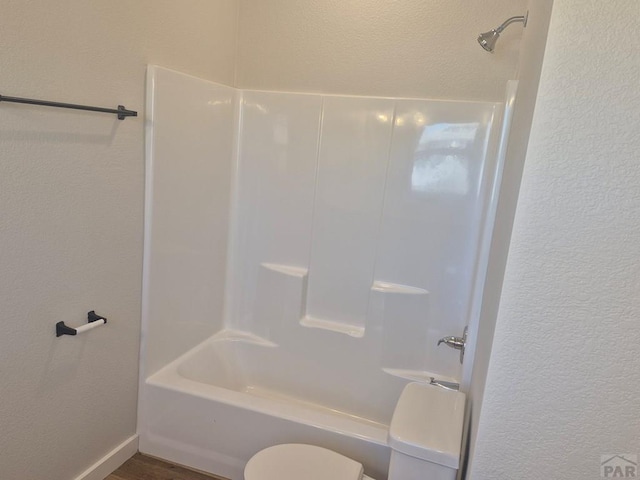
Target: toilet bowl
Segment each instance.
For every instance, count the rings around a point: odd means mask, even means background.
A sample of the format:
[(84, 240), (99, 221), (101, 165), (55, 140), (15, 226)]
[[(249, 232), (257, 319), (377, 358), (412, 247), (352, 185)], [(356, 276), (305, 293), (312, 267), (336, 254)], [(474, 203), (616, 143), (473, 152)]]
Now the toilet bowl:
[[(446, 390), (436, 386), (419, 383), (410, 383), (405, 387), (395, 408), (389, 431), (388, 442), (392, 450), (389, 468), (389, 480), (455, 480), (459, 466), (464, 418), (465, 396), (462, 392)], [(362, 464), (341, 454), (319, 446), (300, 444), (284, 444), (268, 447), (255, 454), (246, 465), (244, 472), (244, 480), (374, 480), (364, 474), (364, 469)]]

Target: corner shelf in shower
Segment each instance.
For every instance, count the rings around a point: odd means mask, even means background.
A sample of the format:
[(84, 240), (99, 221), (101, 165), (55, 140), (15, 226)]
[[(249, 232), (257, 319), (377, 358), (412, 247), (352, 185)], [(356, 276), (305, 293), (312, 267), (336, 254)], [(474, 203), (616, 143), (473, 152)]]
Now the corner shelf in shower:
[(305, 316), (299, 321), (300, 325), (310, 328), (315, 328), (332, 331), (348, 335), (355, 338), (360, 338), (364, 337), (365, 327), (336, 321), (315, 318), (310, 316)]
[[(363, 338), (366, 330), (364, 319), (362, 324), (352, 323), (314, 316), (307, 311), (308, 277), (309, 273), (307, 268), (290, 265), (271, 263), (261, 263), (260, 285), (258, 290), (257, 309), (264, 317), (281, 320), (286, 317), (286, 322), (296, 322), (303, 327), (334, 332), (356, 338)], [(423, 288), (380, 281), (374, 281), (371, 287), (371, 292), (379, 295), (405, 298), (412, 297), (419, 301), (421, 305), (428, 300), (429, 292)]]

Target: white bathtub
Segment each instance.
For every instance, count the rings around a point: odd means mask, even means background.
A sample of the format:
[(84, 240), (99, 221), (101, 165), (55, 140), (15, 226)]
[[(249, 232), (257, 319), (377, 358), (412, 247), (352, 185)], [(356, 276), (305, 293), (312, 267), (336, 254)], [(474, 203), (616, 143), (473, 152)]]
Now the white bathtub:
[[(364, 463), (366, 473), (378, 480), (385, 480), (390, 455), (386, 434), (397, 399), (407, 382), (432, 377), (458, 383), (463, 373), (456, 352), (436, 347), (439, 338), (463, 330), (472, 298), (480, 299), (483, 269), (476, 265), (480, 234), (496, 168), (493, 145), (499, 134), (501, 105), (496, 103), (312, 95), (241, 91), (152, 66), (148, 76), (145, 247), (138, 427), (141, 451), (236, 480), (241, 480), (244, 464), (255, 452), (277, 443), (304, 442), (331, 448)], [(442, 145), (465, 146), (449, 180), (414, 185), (413, 174), (429, 158), (440, 158)], [(392, 119), (404, 117), (402, 129)], [(473, 365), (465, 361), (467, 378)]]
[[(249, 458), (260, 450), (274, 444), (295, 442), (319, 445), (339, 452), (363, 463), (367, 474), (378, 480), (386, 479), (390, 454), (387, 439), (388, 426), (397, 397), (408, 380), (380, 370), (364, 379), (359, 368), (350, 369), (329, 358), (321, 362), (299, 360), (292, 364), (290, 354), (284, 349), (254, 336), (232, 331), (223, 331), (181, 357), (150, 377), (143, 385), (141, 392), (143, 423), (146, 427), (141, 429), (140, 448), (142, 452), (235, 480), (243, 480), (242, 471)], [(359, 375), (357, 388), (348, 388), (351, 372)], [(342, 385), (342, 390), (336, 390), (335, 384)]]

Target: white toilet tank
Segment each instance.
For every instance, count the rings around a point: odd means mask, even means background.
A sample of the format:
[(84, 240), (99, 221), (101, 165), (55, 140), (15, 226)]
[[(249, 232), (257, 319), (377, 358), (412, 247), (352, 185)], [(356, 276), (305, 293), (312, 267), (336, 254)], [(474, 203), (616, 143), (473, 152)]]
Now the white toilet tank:
[(410, 383), (404, 389), (399, 399), (390, 425), (388, 442), (392, 450), (388, 480), (455, 480), (460, 464), (460, 459), (466, 397), (464, 393), (444, 389), (437, 386), (420, 383)]

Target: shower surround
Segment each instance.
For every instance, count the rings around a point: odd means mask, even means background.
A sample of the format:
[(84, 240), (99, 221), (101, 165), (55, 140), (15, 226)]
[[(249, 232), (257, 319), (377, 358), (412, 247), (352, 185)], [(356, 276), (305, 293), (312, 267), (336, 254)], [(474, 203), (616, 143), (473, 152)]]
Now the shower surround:
[(257, 451), (275, 443), (292, 442), (312, 443), (334, 449), (363, 463), (368, 474), (384, 480), (388, 463), (387, 428), (398, 396), (406, 382), (431, 378), (459, 382), (462, 374), (457, 352), (435, 345), (441, 336), (463, 333), (484, 275), (481, 258), (490, 225), (492, 198), (499, 174), (498, 147), (503, 137), (503, 104), (483, 102), (337, 96), (236, 90), (156, 67), (148, 68), (147, 183), (143, 329), (139, 419), (140, 451), (234, 479), (241, 480), (244, 463)]

